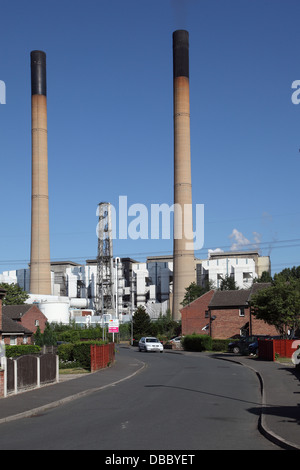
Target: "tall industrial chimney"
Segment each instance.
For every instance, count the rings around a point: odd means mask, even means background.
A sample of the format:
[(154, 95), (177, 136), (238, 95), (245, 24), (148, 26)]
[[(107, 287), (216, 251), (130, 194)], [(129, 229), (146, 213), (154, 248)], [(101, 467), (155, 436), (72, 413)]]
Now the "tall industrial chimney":
[(50, 244), (49, 239), (49, 213), (48, 190), (48, 160), (47, 137), (47, 108), (46, 85), (46, 54), (41, 51), (31, 51), (31, 87), (32, 135), (32, 195), (31, 218), (31, 248), (30, 271), (30, 293), (37, 294), (51, 294)]
[(187, 31), (183, 30), (178, 30), (173, 33), (173, 86), (174, 126), (174, 232), (173, 259), (173, 302), (172, 315), (174, 320), (178, 321), (181, 317), (180, 310), (182, 307), (181, 303), (186, 292), (185, 290), (195, 279), (194, 256), (193, 242), (191, 238), (193, 231), (192, 207), (191, 167), (190, 144), (190, 113), (189, 90), (189, 35)]

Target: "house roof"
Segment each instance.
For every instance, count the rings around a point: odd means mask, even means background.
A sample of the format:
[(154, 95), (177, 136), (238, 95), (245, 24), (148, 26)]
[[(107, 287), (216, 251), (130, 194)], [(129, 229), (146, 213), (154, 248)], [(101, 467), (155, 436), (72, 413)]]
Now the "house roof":
[(259, 290), (267, 288), (271, 286), (271, 283), (255, 283), (252, 285), (251, 292), (249, 297), (249, 301), (251, 299), (252, 295), (255, 295)]
[(14, 334), (12, 333), (25, 334), (31, 335), (34, 333), (33, 332), (26, 328), (20, 323), (13, 320), (9, 318), (3, 314), (2, 317), (2, 333), (5, 334)]
[(225, 307), (235, 307), (246, 306), (248, 305), (248, 301), (251, 291), (250, 289), (245, 290), (244, 288), (239, 290), (231, 290), (215, 291), (213, 296), (209, 305), (210, 308)]
[(23, 304), (21, 305), (7, 305), (2, 307), (2, 311), (5, 316), (13, 320), (20, 320), (21, 317), (31, 309), (33, 305), (31, 304)]
[(254, 283), (250, 289), (228, 290), (219, 291), (217, 290), (214, 294), (209, 305), (210, 308), (225, 307), (233, 307), (248, 306), (248, 303), (251, 299), (252, 295), (256, 294), (260, 290), (269, 287), (272, 283)]

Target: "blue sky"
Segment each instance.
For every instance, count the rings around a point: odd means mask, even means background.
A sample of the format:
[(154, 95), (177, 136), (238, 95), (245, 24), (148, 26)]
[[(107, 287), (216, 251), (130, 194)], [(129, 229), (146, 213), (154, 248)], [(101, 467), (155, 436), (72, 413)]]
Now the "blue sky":
[[(292, 81), (300, 80), (299, 27), (300, 4), (298, 0), (59, 0), (43, 1), (1, 0), (0, 80), (6, 83), (6, 104), (0, 106), (1, 198), (0, 271), (26, 267), (30, 258), (31, 143), (30, 51), (36, 49), (45, 50), (47, 58), (48, 138), (51, 259), (82, 262), (97, 255), (96, 212), (98, 202), (109, 201), (118, 209), (119, 196), (127, 196), (128, 206), (138, 203), (150, 208), (152, 204), (173, 204), (173, 129), (172, 32), (176, 29), (188, 29), (190, 36), (191, 147), (193, 204), (205, 204), (204, 248), (195, 254), (200, 258), (206, 258), (209, 249), (259, 248), (262, 255), (271, 255), (272, 273), (300, 264), (300, 234), (298, 185), (300, 169), (300, 106), (292, 103)], [(116, 240), (114, 244), (114, 256), (129, 256), (143, 262), (148, 255), (172, 254), (172, 240)]]

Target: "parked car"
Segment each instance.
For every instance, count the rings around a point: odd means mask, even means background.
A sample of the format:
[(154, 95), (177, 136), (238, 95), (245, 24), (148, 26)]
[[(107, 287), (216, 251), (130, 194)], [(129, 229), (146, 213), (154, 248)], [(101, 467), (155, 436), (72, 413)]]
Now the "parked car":
[(155, 337), (142, 337), (139, 342), (139, 349), (140, 353), (142, 351), (148, 352), (153, 351), (153, 352), (158, 351), (161, 353), (163, 353), (163, 346), (161, 342)]
[(171, 343), (180, 343), (183, 337), (184, 336), (179, 336), (174, 338), (173, 338), (168, 341)]
[(254, 343), (249, 344), (248, 349), (249, 354), (253, 354), (256, 355), (258, 354), (258, 350), (259, 344), (258, 339), (265, 340), (277, 339), (281, 339), (283, 337), (279, 336), (268, 336), (264, 337), (260, 337), (253, 342)]
[(249, 344), (248, 349), (249, 354), (251, 354), (256, 355), (258, 351), (258, 340), (254, 342)]
[(267, 335), (254, 335), (250, 336), (242, 337), (239, 341), (234, 341), (228, 344), (228, 351), (237, 354), (249, 354), (249, 345), (256, 342), (259, 339), (268, 339), (271, 337)]

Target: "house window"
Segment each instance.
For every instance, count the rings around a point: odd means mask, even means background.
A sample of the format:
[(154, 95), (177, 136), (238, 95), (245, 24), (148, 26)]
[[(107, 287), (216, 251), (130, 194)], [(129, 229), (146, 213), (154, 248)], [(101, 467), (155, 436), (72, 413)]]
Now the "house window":
[(205, 318), (208, 318), (209, 316), (209, 312), (207, 309), (205, 312)]
[(23, 340), (23, 344), (27, 344), (28, 342), (28, 336), (26, 335), (24, 335)]
[(240, 317), (244, 317), (245, 315), (245, 313), (244, 308), (240, 308), (239, 311), (239, 315)]
[(39, 325), (39, 320), (35, 320), (35, 326), (38, 327)]
[(17, 337), (15, 336), (10, 336), (10, 344), (11, 346), (16, 345), (17, 345)]

